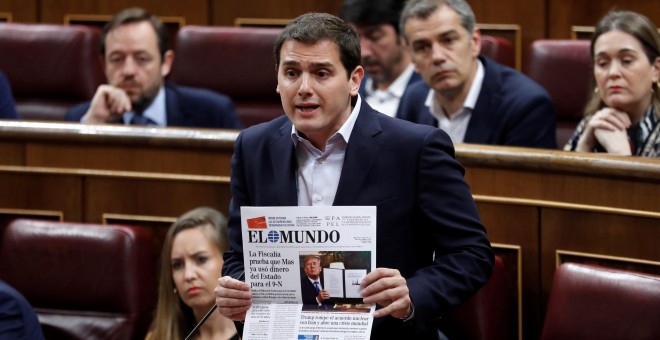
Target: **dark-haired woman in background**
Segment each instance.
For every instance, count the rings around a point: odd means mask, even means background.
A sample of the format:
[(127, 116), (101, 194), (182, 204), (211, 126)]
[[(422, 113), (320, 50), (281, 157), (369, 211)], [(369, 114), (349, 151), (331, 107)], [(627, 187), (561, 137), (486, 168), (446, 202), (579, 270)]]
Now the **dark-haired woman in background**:
[(646, 17), (637, 13), (625, 11), (614, 11), (606, 15), (597, 25), (591, 44), (591, 52), (596, 86), (585, 110), (585, 117), (578, 125), (574, 134), (564, 149), (568, 151), (595, 152), (605, 152), (613, 154), (642, 156), (647, 157), (660, 157), (660, 37), (654, 24)]

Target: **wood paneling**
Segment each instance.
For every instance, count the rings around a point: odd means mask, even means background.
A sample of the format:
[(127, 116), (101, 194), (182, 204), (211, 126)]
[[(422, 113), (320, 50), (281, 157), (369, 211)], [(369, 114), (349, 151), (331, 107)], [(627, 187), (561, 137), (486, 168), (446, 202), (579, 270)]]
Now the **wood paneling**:
[(201, 178), (189, 176), (166, 177), (116, 176), (110, 175), (108, 176), (90, 176), (86, 178), (83, 195), (85, 200), (84, 213), (84, 221), (102, 223), (104, 214), (144, 215), (170, 217), (177, 217), (187, 211), (200, 206), (209, 206), (227, 214), (229, 203), (229, 193), (228, 178)]
[(158, 16), (169, 16), (184, 17), (187, 24), (204, 25), (208, 24), (209, 0), (190, 0), (186, 1), (168, 0), (97, 0), (93, 1), (83, 0), (49, 0), (41, 2), (40, 13), (41, 21), (47, 23), (54, 23), (63, 24), (66, 14), (90, 14), (113, 15), (125, 8), (132, 7), (141, 7)]
[[(541, 311), (540, 310), (541, 302), (539, 297), (540, 287), (538, 262), (540, 225), (539, 209), (537, 207), (508, 204), (493, 203), (479, 197), (475, 197), (481, 219), (487, 230), (489, 239), (492, 243), (505, 244), (520, 247), (520, 254), (522, 258), (520, 271), (521, 279), (525, 288), (522, 292), (522, 313), (515, 318), (521, 317), (524, 325), (523, 330), (536, 329), (540, 324)], [(511, 263), (514, 259), (509, 256), (505, 256), (500, 249), (495, 248), (496, 253), (503, 258), (506, 269), (519, 267), (517, 263)], [(521, 338), (530, 338), (526, 335)], [(511, 334), (517, 334), (517, 330)]]
[(0, 12), (3, 12), (9, 14), (11, 18), (11, 22), (34, 23), (40, 21), (38, 14), (38, 4), (37, 0), (0, 0)]
[(82, 185), (83, 181), (81, 177), (68, 173), (44, 172), (39, 169), (27, 169), (20, 167), (12, 167), (0, 166), (0, 185), (3, 193), (0, 197), (0, 208), (9, 209), (45, 210), (61, 212), (65, 220), (79, 221), (82, 217), (80, 208), (82, 201)]
[(571, 26), (595, 26), (602, 16), (606, 15), (611, 9), (636, 11), (645, 15), (657, 26), (660, 25), (660, 8), (657, 1), (651, 0), (601, 0), (597, 1), (591, 0), (547, 0), (549, 4), (547, 13), (549, 25), (548, 37), (554, 39), (567, 39), (571, 38)]
[[(660, 262), (660, 250), (656, 244), (660, 236), (660, 200), (656, 200), (660, 187), (660, 160), (520, 148), (477, 145), (456, 145), (456, 156), (466, 169), (466, 175), (491, 242), (519, 249), (520, 259), (495, 246), (495, 251), (507, 261), (506, 268), (520, 273), (522, 304), (522, 338), (537, 338), (541, 328), (547, 295), (554, 271), (557, 252), (566, 251)], [(132, 127), (0, 121), (0, 155), (9, 155), (0, 159), (0, 187), (12, 194), (0, 196), (0, 209), (24, 209), (62, 211), (65, 220), (101, 223), (107, 215), (175, 217), (196, 206), (205, 205), (227, 212), (230, 197), (229, 182), (229, 160), (238, 131)], [(166, 224), (158, 224), (153, 228), (165, 228)]]
[(338, 15), (343, 0), (288, 0), (284, 1), (278, 0), (252, 0), (248, 1), (236, 0), (209, 0), (211, 4), (210, 9), (211, 16), (209, 25), (233, 26), (235, 18), (261, 18), (292, 19), (302, 14), (309, 12), (325, 12)]
[(0, 123), (0, 133), (4, 140), (0, 144), (0, 165), (22, 165), (26, 166), (81, 169), (113, 170), (178, 174), (189, 174), (219, 176), (228, 176), (230, 159), (233, 151), (233, 142), (238, 132), (234, 130), (160, 128), (103, 125), (98, 126), (75, 124), (4, 121)]

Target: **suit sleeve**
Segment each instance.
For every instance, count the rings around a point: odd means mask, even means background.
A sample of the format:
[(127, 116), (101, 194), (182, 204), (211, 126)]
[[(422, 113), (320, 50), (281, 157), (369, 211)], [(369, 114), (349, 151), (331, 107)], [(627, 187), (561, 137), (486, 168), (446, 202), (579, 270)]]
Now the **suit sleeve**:
[(8, 81), (5, 77), (0, 74), (0, 119), (15, 119), (19, 118), (16, 110), (12, 92)]
[(527, 95), (521, 94), (516, 94), (517, 98), (513, 99), (520, 104), (505, 105), (502, 109), (508, 111), (511, 117), (505, 138), (504, 145), (515, 146), (521, 146), (552, 149), (557, 149), (556, 132), (556, 116), (554, 106), (548, 94), (536, 92)]
[(242, 125), (240, 121), (234, 105), (230, 98), (226, 97), (221, 99), (220, 107), (222, 108), (221, 121), (219, 124), (222, 128), (229, 129), (241, 129)]
[(230, 184), (232, 196), (229, 208), (228, 229), (229, 249), (224, 255), (224, 262), (222, 270), (223, 275), (229, 275), (235, 278), (239, 277), (244, 271), (244, 266), (242, 242), (241, 220), (240, 207), (247, 204), (247, 196), (245, 177), (242, 160), (242, 143), (243, 133), (240, 133), (236, 140), (234, 148), (234, 153), (231, 160), (231, 179)]
[(439, 129), (431, 129), (426, 136), (419, 158), (418, 182), (417, 195), (419, 214), (418, 223), (423, 223), (424, 237), (431, 237), (435, 255), (432, 265), (419, 269), (407, 282), (412, 300), (415, 307), (415, 320), (426, 325), (432, 324), (437, 317), (445, 314), (477, 291), (490, 278), (494, 261), (494, 255), (487, 238), (486, 231), (480, 220), (477, 208), (464, 177), (463, 167), (454, 158), (454, 150), (448, 136)]

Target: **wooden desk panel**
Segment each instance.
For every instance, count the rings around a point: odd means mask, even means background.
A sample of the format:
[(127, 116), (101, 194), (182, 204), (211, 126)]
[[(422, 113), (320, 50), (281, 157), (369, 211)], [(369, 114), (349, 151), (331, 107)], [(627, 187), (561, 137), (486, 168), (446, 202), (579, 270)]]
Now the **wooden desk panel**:
[(64, 143), (60, 144), (46, 143), (31, 143), (27, 148), (27, 158), (25, 165), (31, 166), (48, 167), (128, 171), (185, 174), (214, 175), (228, 175), (230, 155), (211, 149), (203, 149), (199, 150), (179, 147), (164, 148), (159, 146), (142, 146), (128, 147), (124, 146), (95, 144), (89, 145)]
[(72, 173), (60, 173), (38, 169), (27, 169), (20, 167), (0, 166), (0, 188), (2, 188), (2, 195), (0, 195), (0, 208), (9, 209), (20, 209), (40, 211), (44, 210), (60, 212), (65, 220), (80, 220), (81, 216), (82, 192), (82, 178)]
[(227, 214), (230, 196), (228, 178), (224, 177), (203, 179), (182, 177), (175, 178), (107, 176), (99, 177), (94, 176), (86, 179), (83, 198), (86, 203), (83, 220), (96, 223), (103, 223), (103, 214), (117, 214), (143, 216), (158, 216), (175, 218), (187, 211), (200, 206), (209, 206)]
[(0, 158), (0, 165), (16, 165), (75, 169), (128, 171), (176, 174), (227, 176), (234, 143), (238, 130), (164, 128), (142, 127), (115, 125), (88, 125), (65, 123), (51, 123), (16, 121), (0, 121), (0, 135), (4, 141), (0, 144), (0, 155), (8, 155)]
[(25, 145), (20, 142), (6, 142), (2, 141), (0, 144), (0, 159), (3, 165), (25, 165)]
[[(635, 263), (632, 267), (648, 271), (660, 266), (660, 248), (655, 244), (660, 237), (660, 201), (656, 198), (660, 189), (660, 160), (543, 150), (475, 145), (456, 145), (456, 158), (466, 167), (466, 176), (497, 254), (505, 259), (509, 276), (518, 276), (520, 280), (519, 333), (522, 338), (537, 338), (541, 328), (547, 294), (559, 253), (565, 262), (592, 257), (608, 265), (613, 262), (602, 258), (623, 258), (616, 263)], [(230, 196), (228, 180), (230, 158), (238, 131), (127, 127), (23, 122), (0, 122), (0, 187), (10, 194), (0, 195), (0, 208), (62, 211), (65, 220), (100, 223), (107, 214), (128, 216), (127, 220), (142, 216), (152, 217), (139, 221), (155, 228), (165, 228), (171, 219), (196, 206), (207, 205), (226, 213)], [(634, 261), (646, 261), (643, 265)]]
[[(538, 328), (541, 321), (541, 313), (540, 286), (538, 262), (539, 243), (540, 209), (534, 206), (527, 206), (502, 202), (495, 202), (488, 197), (478, 196), (476, 200), (482, 222), (487, 229), (489, 239), (493, 245), (495, 253), (503, 258), (507, 280), (521, 285), (515, 295), (516, 314), (514, 318), (518, 327), (510, 334), (519, 334), (518, 339), (531, 338), (520, 333), (524, 330)], [(510, 249), (518, 249), (512, 257)]]

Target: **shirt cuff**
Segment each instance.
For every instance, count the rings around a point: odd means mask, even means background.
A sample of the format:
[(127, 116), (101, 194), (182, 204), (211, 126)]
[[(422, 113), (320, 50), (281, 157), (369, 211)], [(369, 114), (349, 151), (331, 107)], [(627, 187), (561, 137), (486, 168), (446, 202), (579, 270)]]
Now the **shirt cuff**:
[(398, 318), (404, 322), (406, 322), (410, 320), (414, 319), (415, 315), (415, 307), (411, 300), (410, 306), (411, 304), (411, 312), (409, 316), (401, 318)]

